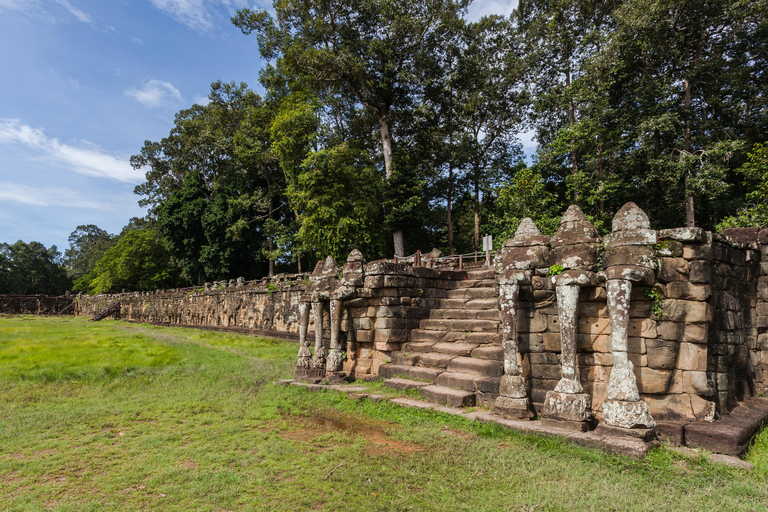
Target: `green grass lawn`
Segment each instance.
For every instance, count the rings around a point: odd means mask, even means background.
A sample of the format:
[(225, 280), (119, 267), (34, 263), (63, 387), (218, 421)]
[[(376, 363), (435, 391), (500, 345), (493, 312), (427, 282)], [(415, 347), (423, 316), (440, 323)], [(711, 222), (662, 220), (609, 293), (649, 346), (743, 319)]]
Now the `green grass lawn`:
[(82, 318), (0, 317), (0, 510), (335, 510), (543, 511), (548, 510), (768, 510), (768, 436), (764, 431), (747, 457), (757, 468), (752, 473), (707, 463), (705, 457), (686, 458), (662, 447), (640, 462), (607, 455), (560, 441), (529, 436), (437, 413), (402, 408), (386, 402), (357, 401), (335, 393), (310, 393), (305, 390), (273, 383), (292, 374), (297, 344), (231, 334), (110, 321), (91, 323)]

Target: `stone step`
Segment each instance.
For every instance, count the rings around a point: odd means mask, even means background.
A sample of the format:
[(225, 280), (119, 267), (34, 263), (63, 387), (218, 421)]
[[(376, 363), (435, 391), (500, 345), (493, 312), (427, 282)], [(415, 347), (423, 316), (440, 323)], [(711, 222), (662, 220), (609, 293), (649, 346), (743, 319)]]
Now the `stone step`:
[(475, 279), (495, 279), (495, 271), (494, 267), (487, 267), (485, 268), (477, 269), (473, 269), (467, 270), (467, 276), (468, 280)]
[(471, 357), (476, 358), (488, 360), (501, 361), (504, 359), (503, 350), (502, 346), (498, 345), (483, 345), (476, 348), (470, 353)]
[(392, 364), (402, 366), (414, 366), (418, 364), (419, 359), (418, 354), (412, 354), (404, 352), (399, 351), (391, 352), (391, 360)]
[(422, 319), (419, 324), (419, 330), (426, 330), (447, 331), (460, 332), (498, 332), (500, 324), (499, 320), (460, 319), (455, 320), (451, 319)]
[(503, 374), (503, 363), (500, 361), (457, 356), (450, 363), (447, 368), (450, 372), (474, 374), (485, 377), (501, 377)]
[(438, 298), (446, 298), (453, 299), (457, 298), (472, 299), (491, 299), (497, 297), (497, 291), (495, 287), (485, 287), (483, 288), (463, 288), (448, 290), (443, 297), (443, 295), (435, 296)]
[(470, 355), (472, 351), (478, 347), (478, 345), (461, 342), (441, 342), (433, 344), (432, 351), (457, 356), (466, 356)]
[(390, 378), (392, 379), (387, 379), (383, 382), (384, 386), (400, 390), (419, 389), (430, 384), (428, 383), (419, 381), (415, 381), (410, 379), (398, 378)]
[(502, 334), (498, 333), (488, 332), (469, 332), (464, 339), (467, 343), (500, 345), (502, 341)]
[(453, 282), (452, 289), (469, 288), (476, 288), (480, 287), (485, 288), (491, 288), (496, 287), (496, 283), (495, 279), (468, 279), (466, 280)]
[(434, 309), (467, 309), (482, 310), (489, 309), (498, 310), (498, 298), (484, 299), (450, 298), (444, 298), (442, 299), (430, 299), (428, 306)]
[(416, 366), (411, 366), (397, 365), (388, 363), (380, 366), (379, 371), (379, 376), (386, 379), (391, 378), (405, 378), (417, 380), (426, 381), (433, 383), (438, 375), (444, 371), (435, 369)]
[(435, 403), (444, 404), (456, 407), (472, 407), (476, 405), (475, 394), (471, 392), (457, 390), (447, 387), (436, 385), (430, 385), (421, 388), (420, 393), (428, 400)]
[(418, 355), (418, 365), (431, 368), (442, 369), (444, 370), (456, 355), (437, 352), (430, 352), (428, 353), (422, 353)]
[(427, 319), (477, 319), (500, 320), (500, 311), (497, 309), (481, 309), (457, 308), (455, 309), (433, 309), (429, 310)]
[[(430, 352), (432, 351), (432, 347), (435, 342), (414, 340), (414, 341), (409, 342), (402, 346), (401, 352), (408, 354)], [(417, 332), (415, 329), (412, 334)]]
[(466, 373), (446, 371), (437, 376), (435, 383), (442, 386), (474, 392), (482, 392), (498, 394), (500, 385), (500, 377), (489, 377), (479, 376), (473, 373)]

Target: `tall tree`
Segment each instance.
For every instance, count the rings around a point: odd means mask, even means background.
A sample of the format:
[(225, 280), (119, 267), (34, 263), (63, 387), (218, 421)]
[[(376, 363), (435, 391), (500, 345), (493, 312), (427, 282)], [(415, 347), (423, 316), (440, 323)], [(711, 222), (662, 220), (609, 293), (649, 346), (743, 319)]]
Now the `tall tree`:
[(9, 294), (29, 294), (60, 295), (69, 290), (72, 284), (62, 263), (62, 256), (55, 245), (47, 249), (43, 244), (34, 241), (27, 244), (20, 240), (13, 244), (0, 243), (0, 293)]
[(87, 274), (94, 268), (99, 259), (103, 256), (105, 252), (117, 242), (117, 238), (95, 225), (91, 224), (87, 225), (80, 225), (69, 235), (68, 240), (71, 246), (64, 252), (64, 265), (69, 268), (69, 276), (74, 281)]
[[(385, 175), (388, 180), (393, 174), (393, 138), (395, 134), (393, 115), (399, 109), (407, 109), (421, 92), (417, 78), (420, 60), (428, 59), (433, 48), (430, 43), (439, 32), (453, 30), (460, 22), (460, 16), (468, 4), (468, 0), (406, 0), (399, 2), (379, 0), (354, 0), (350, 2), (328, 2), (321, 0), (285, 0), (274, 3), (276, 20), (266, 11), (240, 10), (232, 22), (246, 34), (257, 33), (261, 54), (267, 60), (279, 59), (288, 75), (319, 90), (331, 84), (340, 88), (369, 112), (375, 120), (379, 130)], [(404, 255), (403, 231), (396, 228), (393, 234), (395, 254)]]

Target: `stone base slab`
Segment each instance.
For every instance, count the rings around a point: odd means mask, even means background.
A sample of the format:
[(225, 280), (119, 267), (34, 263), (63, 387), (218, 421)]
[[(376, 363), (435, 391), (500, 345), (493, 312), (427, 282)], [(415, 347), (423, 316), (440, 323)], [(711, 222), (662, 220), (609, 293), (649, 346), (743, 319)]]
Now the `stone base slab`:
[(541, 423), (544, 426), (552, 428), (577, 432), (588, 432), (590, 429), (590, 423), (586, 421), (574, 421), (562, 420), (547, 418), (542, 418)]
[(638, 428), (632, 428), (630, 429), (612, 426), (602, 423), (595, 428), (595, 433), (607, 436), (614, 436), (616, 437), (621, 436), (634, 438), (649, 442), (656, 439), (656, 430), (653, 428), (648, 429)]
[(300, 367), (296, 369), (295, 376), (295, 380), (308, 383), (317, 384), (323, 381), (326, 377), (326, 373), (325, 369), (315, 368), (306, 368)]
[(333, 385), (337, 384), (341, 384), (350, 381), (350, 378), (343, 372), (326, 372), (326, 378), (328, 383)]
[(546, 394), (542, 416), (544, 418), (564, 421), (581, 422), (589, 421), (593, 418), (591, 407), (591, 398), (588, 394), (580, 393), (573, 394), (567, 393), (561, 393), (554, 391), (548, 391)]
[(654, 428), (656, 424), (651, 415), (647, 404), (643, 401), (632, 401), (612, 400), (606, 399), (603, 403), (603, 418), (606, 425), (627, 429), (644, 428)]
[(493, 413), (504, 418), (522, 420), (529, 420), (535, 418), (535, 413), (531, 405), (530, 399), (526, 398), (513, 398), (503, 395), (496, 398), (493, 407)]

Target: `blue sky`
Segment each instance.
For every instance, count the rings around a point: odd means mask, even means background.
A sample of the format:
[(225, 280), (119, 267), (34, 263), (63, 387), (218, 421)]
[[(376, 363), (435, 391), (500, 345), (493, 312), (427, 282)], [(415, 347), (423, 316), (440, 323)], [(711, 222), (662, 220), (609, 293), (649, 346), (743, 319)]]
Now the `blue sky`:
[[(131, 169), (128, 157), (139, 152), (145, 140), (160, 140), (172, 129), (174, 112), (205, 100), (211, 82), (218, 80), (245, 82), (258, 91), (258, 75), (261, 64), (255, 38), (242, 35), (228, 20), (240, 7), (265, 8), (272, 3), (266, 0), (0, 0), (0, 185), (0, 242), (38, 241), (48, 246), (55, 244), (62, 252), (68, 246), (67, 237), (79, 224), (93, 224), (117, 234), (131, 217), (145, 215), (132, 189), (143, 180), (143, 172)], [(472, 5), (468, 18), (476, 19), (485, 14), (510, 14), (517, 0), (479, 0)]]

